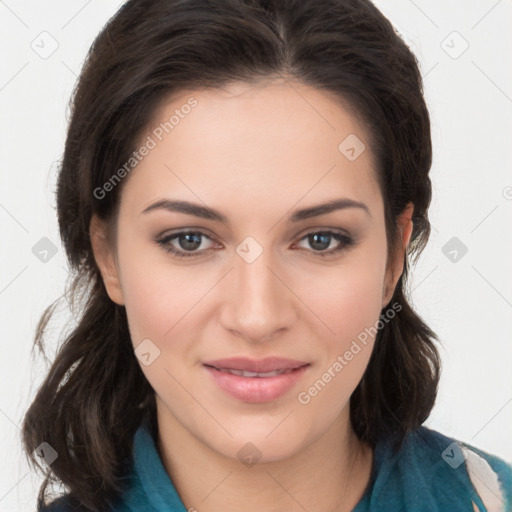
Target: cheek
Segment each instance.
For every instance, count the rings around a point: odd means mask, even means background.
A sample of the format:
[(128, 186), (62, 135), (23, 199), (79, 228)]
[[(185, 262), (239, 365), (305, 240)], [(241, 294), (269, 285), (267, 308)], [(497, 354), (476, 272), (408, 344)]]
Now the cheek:
[[(187, 381), (188, 362), (193, 360), (197, 330), (201, 327), (194, 308), (208, 291), (205, 281), (192, 271), (181, 268), (173, 268), (171, 263), (149, 264), (138, 258), (133, 253), (124, 261), (123, 290), (131, 340), (137, 355), (150, 351), (150, 359), (146, 365), (140, 355), (141, 369), (149, 383), (157, 393), (165, 397), (165, 401), (172, 410), (177, 409), (185, 416), (197, 414), (194, 408), (194, 403), (183, 398), (183, 390), (180, 383)], [(195, 386), (188, 384), (187, 389), (192, 390)], [(137, 350), (138, 344), (146, 349)]]
[(155, 267), (141, 271), (141, 267), (136, 267), (130, 272), (126, 272), (124, 278), (126, 311), (129, 320), (131, 336), (135, 345), (139, 339), (147, 338), (154, 339), (157, 344), (162, 344), (165, 339), (173, 338), (173, 334), (177, 333), (186, 324), (195, 304), (200, 300), (207, 290), (191, 279), (189, 273), (177, 270), (163, 269)]
[(322, 320), (325, 327), (318, 334), (318, 364), (310, 379), (299, 391), (297, 398), (299, 403), (322, 415), (325, 421), (332, 421), (350, 397), (363, 375), (371, 355), (378, 330), (379, 317), (382, 310), (382, 286), (385, 268), (385, 246), (377, 244), (366, 246), (349, 257), (334, 271), (330, 268), (329, 279), (321, 278), (322, 286), (310, 286), (307, 291), (310, 307)]
[[(156, 250), (145, 241), (139, 240), (135, 243), (124, 242), (124, 247), (121, 239), (119, 246), (122, 288), (132, 341), (136, 346), (142, 339), (149, 338), (161, 347), (165, 337), (171, 337), (185, 325), (195, 305), (208, 290), (207, 283), (193, 267), (188, 268), (174, 264), (162, 249)], [(125, 239), (135, 240), (125, 235)]]
[(322, 279), (322, 286), (309, 286), (306, 292), (311, 309), (321, 318), (326, 326), (326, 333), (331, 335), (327, 339), (336, 340), (337, 349), (341, 349), (367, 328), (374, 325), (377, 321), (382, 308), (382, 291), (385, 263), (385, 257), (382, 253), (382, 249), (376, 247), (372, 250), (360, 251), (335, 270), (331, 269), (328, 275)]
[(379, 318), (382, 308), (382, 267), (374, 257), (373, 266), (359, 258), (358, 264), (347, 266), (329, 280), (328, 293), (320, 293), (317, 287), (317, 293), (310, 295), (313, 309), (328, 328), (322, 330), (323, 335), (318, 335), (318, 358), (316, 368), (311, 377), (298, 391), (296, 397), (299, 404), (306, 407), (311, 415), (316, 415), (326, 423), (332, 422), (348, 402), (352, 393), (360, 381), (365, 371), (373, 349)]

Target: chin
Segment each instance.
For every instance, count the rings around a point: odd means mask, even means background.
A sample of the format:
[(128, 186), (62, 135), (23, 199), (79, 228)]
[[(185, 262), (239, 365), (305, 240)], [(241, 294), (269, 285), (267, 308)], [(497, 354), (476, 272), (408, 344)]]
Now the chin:
[(304, 425), (297, 425), (295, 432), (292, 425), (288, 425), (288, 429), (283, 429), (280, 433), (279, 423), (271, 422), (263, 424), (260, 423), (259, 427), (250, 428), (246, 426), (237, 430), (231, 428), (230, 432), (234, 437), (227, 439), (225, 435), (219, 436), (216, 440), (209, 437), (202, 439), (213, 450), (225, 457), (242, 462), (249, 467), (257, 463), (270, 463), (282, 461), (292, 457), (306, 448), (313, 440), (304, 437), (305, 431), (310, 432)]

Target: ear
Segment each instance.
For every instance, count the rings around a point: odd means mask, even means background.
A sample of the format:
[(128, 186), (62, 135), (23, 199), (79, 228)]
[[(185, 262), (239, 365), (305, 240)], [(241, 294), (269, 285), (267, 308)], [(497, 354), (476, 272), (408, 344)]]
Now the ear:
[(124, 300), (120, 281), (119, 272), (113, 249), (110, 244), (107, 235), (107, 228), (106, 223), (99, 218), (97, 214), (93, 214), (89, 228), (91, 243), (95, 260), (100, 270), (105, 287), (109, 296), (112, 301), (120, 305), (124, 305)]
[(413, 226), (412, 217), (414, 209), (413, 203), (409, 202), (404, 210), (399, 217), (397, 221), (400, 233), (401, 233), (401, 247), (395, 256), (394, 261), (389, 262), (384, 282), (383, 291), (382, 307), (385, 307), (389, 302), (395, 290), (396, 285), (403, 271), (405, 254), (412, 232)]

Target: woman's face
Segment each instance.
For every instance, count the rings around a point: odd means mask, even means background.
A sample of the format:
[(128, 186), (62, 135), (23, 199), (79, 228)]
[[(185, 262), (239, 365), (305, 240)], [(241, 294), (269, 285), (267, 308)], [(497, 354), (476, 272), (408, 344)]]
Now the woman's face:
[[(96, 255), (110, 298), (126, 307), (132, 341), (143, 372), (156, 392), (160, 429), (193, 438), (221, 454), (235, 459), (250, 454), (264, 462), (294, 455), (325, 435), (334, 423), (347, 426), (349, 398), (365, 371), (373, 346), (376, 325), (402, 271), (402, 256), (386, 269), (387, 251), (383, 200), (377, 184), (367, 134), (357, 120), (321, 90), (269, 81), (256, 85), (235, 83), (222, 90), (184, 92), (162, 106), (137, 147), (140, 161), (124, 180), (118, 224), (116, 249), (103, 246), (95, 218), (91, 226)], [(340, 201), (340, 208), (314, 208), (332, 201)], [(404, 245), (411, 234), (406, 225)], [(287, 360), (266, 362), (267, 357)]]

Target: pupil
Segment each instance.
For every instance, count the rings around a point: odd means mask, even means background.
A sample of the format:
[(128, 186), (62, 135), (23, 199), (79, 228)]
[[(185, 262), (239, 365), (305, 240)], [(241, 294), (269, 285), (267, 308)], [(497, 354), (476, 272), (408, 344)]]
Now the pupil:
[[(313, 248), (315, 248), (319, 250), (324, 250), (328, 248), (329, 247), (330, 235), (326, 234), (312, 234), (314, 235), (310, 235), (310, 242)], [(323, 239), (323, 241), (320, 241), (320, 247), (318, 246), (317, 241), (319, 239)], [(326, 245), (323, 248), (322, 245)], [(316, 248), (315, 246), (316, 243)]]
[[(180, 237), (180, 240), (186, 239), (185, 245), (180, 242), (180, 244), (184, 250), (189, 250), (197, 249), (197, 247), (200, 246), (200, 235), (196, 234), (185, 234)], [(195, 240), (190, 241), (192, 240), (191, 239), (195, 238)]]

